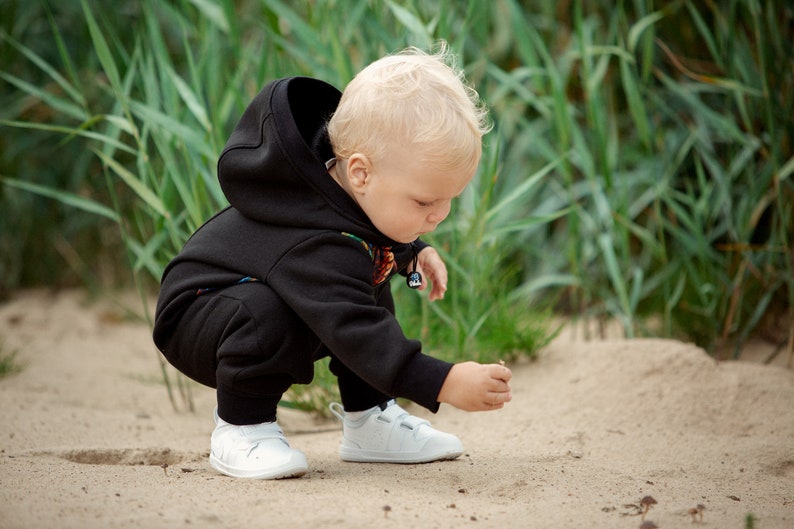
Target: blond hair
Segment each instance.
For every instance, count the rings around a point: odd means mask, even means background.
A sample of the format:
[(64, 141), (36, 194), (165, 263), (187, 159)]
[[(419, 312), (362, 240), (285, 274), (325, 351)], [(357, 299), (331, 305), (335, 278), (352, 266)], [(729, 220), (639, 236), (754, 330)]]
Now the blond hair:
[(462, 71), (456, 67), (454, 58), (442, 41), (436, 53), (430, 54), (416, 48), (410, 48), (377, 60), (358, 73), (345, 89), (336, 111), (328, 124), (328, 133), (335, 156), (345, 159), (357, 152), (370, 157), (376, 164), (394, 146), (404, 146), (413, 150), (420, 159), (441, 168), (464, 168), (473, 172), (480, 159), (482, 151), (482, 136), (490, 130), (486, 110), (475, 90), (467, 85)]

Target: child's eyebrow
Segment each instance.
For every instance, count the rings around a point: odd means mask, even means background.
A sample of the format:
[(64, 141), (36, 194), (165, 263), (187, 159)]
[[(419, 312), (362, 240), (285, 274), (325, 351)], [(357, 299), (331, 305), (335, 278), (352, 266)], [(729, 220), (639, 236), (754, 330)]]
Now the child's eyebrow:
[(448, 200), (452, 200), (457, 198), (461, 195), (455, 195), (455, 196), (448, 198), (450, 199), (434, 197), (435, 198), (423, 198), (418, 196), (413, 199), (424, 203), (430, 204), (434, 204), (441, 201)]
[(412, 198), (415, 200), (432, 204), (433, 203), (444, 200), (451, 200), (459, 198), (463, 195), (466, 190), (465, 186), (461, 191), (454, 195), (448, 198), (433, 196), (424, 197), (416, 195)]

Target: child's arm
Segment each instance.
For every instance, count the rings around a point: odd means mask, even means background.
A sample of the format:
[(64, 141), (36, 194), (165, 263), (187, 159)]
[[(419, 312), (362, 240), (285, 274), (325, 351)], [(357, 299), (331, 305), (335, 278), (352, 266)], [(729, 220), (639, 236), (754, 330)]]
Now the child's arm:
[[(448, 278), (446, 266), (439, 255), (436, 250), (429, 246), (422, 249), (418, 254), (417, 271), (430, 281), (431, 285), (431, 290), (428, 299), (432, 301), (443, 299), (445, 291), (447, 290), (447, 282)], [(428, 284), (424, 282), (419, 288), (419, 290), (425, 290)]]
[(438, 401), (449, 404), (466, 411), (483, 411), (499, 409), (512, 399), (509, 383), (513, 373), (506, 367), (498, 364), (481, 364), (471, 361), (454, 365), (447, 376), (438, 395)]
[[(438, 396), (438, 401), (447, 403), (466, 411), (481, 411), (499, 409), (512, 399), (509, 384), (512, 374), (510, 370), (502, 365), (493, 364), (485, 365), (474, 362), (464, 362), (453, 366), (447, 376)], [(432, 286), (429, 296), (430, 301), (442, 299), (447, 288), (447, 269), (437, 251), (431, 247), (425, 247), (418, 255), (418, 271), (430, 280)], [(427, 288), (425, 282), (419, 290)]]

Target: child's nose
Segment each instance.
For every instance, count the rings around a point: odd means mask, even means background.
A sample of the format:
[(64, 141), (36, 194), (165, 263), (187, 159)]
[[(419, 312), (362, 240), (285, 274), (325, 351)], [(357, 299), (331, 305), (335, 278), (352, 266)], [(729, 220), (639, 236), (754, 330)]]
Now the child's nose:
[(427, 218), (427, 222), (433, 224), (437, 224), (441, 222), (449, 215), (451, 207), (451, 202), (445, 202), (437, 208), (430, 213)]

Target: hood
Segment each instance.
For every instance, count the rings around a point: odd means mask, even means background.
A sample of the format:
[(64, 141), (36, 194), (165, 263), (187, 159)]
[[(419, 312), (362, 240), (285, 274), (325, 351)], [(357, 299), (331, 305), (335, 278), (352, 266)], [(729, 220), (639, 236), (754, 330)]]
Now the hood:
[(324, 81), (305, 77), (292, 77), (274, 81), (265, 86), (247, 107), (231, 135), (218, 161), (218, 175), (222, 190), (232, 206), (246, 217), (268, 224), (302, 228), (330, 229), (340, 231), (349, 231), (378, 244), (389, 245), (394, 243), (378, 232), (357, 204), (328, 174), (324, 163), (334, 156), (326, 132), (326, 124), (335, 110), (342, 93)]

